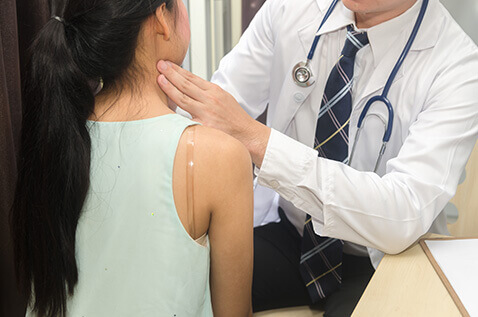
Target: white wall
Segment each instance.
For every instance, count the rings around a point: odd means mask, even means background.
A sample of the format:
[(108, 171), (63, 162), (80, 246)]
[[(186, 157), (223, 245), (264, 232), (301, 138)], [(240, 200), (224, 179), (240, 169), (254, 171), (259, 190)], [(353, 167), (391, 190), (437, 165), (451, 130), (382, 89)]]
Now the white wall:
[(205, 79), (209, 79), (217, 68), (221, 59), (238, 42), (242, 32), (241, 25), (242, 16), (241, 9), (242, 0), (183, 0), (188, 9), (191, 27), (191, 43), (189, 51), (183, 66), (186, 69)]
[(478, 0), (440, 0), (464, 30), (474, 41), (478, 46)]

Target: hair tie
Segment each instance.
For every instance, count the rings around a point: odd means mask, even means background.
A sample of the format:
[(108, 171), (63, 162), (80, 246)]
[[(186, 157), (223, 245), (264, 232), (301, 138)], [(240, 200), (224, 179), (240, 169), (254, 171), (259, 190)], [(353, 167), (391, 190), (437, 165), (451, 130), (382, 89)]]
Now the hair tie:
[(52, 16), (51, 19), (54, 19), (58, 21), (63, 24), (65, 24), (65, 20), (62, 18), (58, 16)]
[(104, 87), (104, 81), (102, 77), (99, 78), (99, 83), (94, 94), (95, 96), (101, 92)]

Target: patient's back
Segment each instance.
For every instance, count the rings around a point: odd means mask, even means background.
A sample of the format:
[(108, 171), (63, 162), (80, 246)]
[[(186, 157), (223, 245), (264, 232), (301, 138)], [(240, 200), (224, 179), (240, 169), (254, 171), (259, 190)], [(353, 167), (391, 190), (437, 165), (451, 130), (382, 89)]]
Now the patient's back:
[[(88, 122), (91, 139), (91, 152), (90, 189), (79, 220), (76, 235), (76, 258), (79, 278), (74, 294), (67, 299), (67, 316), (139, 316), (178, 316), (216, 316), (239, 317), (251, 315), (251, 296), (253, 249), (252, 213), (253, 209), (251, 160), (246, 148), (237, 140), (219, 131), (201, 126), (190, 127), (194, 122), (175, 113), (143, 120), (122, 122)], [(187, 174), (188, 154), (188, 128), (195, 131), (193, 155), (195, 168)], [(194, 222), (189, 221), (187, 175), (193, 175), (193, 206)], [(26, 316), (35, 316), (29, 307)]]
[(209, 282), (210, 261), (208, 244), (202, 246), (193, 240), (183, 226), (176, 210), (172, 189), (174, 160), (179, 141), (185, 129), (195, 123), (176, 114), (171, 114), (145, 120), (126, 122), (89, 122), (92, 141), (91, 174), (91, 188), (78, 227), (76, 241), (79, 281), (74, 294), (68, 302), (68, 314), (75, 316), (212, 316)]

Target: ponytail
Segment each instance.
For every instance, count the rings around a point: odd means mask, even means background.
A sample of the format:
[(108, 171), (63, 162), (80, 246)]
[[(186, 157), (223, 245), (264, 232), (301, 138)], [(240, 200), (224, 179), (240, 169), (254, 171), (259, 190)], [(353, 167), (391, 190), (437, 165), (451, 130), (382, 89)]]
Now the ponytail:
[(89, 187), (90, 153), (90, 139), (86, 124), (88, 118), (94, 110), (94, 97), (86, 77), (75, 62), (67, 38), (67, 33), (70, 27), (58, 18), (51, 18), (40, 32), (32, 46), (28, 77), (25, 84), (23, 125), (19, 163), (19, 174), (12, 214), (12, 223), (16, 268), (20, 286), (30, 300), (30, 304), (39, 316), (64, 316), (66, 312), (66, 298), (73, 293), (79, 277), (75, 257), (75, 235), (79, 218)]
[(21, 287), (30, 301), (30, 306), (38, 316), (64, 316), (67, 312), (66, 304), (69, 296), (73, 295), (78, 279), (78, 271), (75, 255), (75, 238), (78, 222), (89, 188), (91, 142), (86, 124), (94, 109), (95, 98), (89, 83), (101, 77), (105, 80), (105, 90), (114, 90), (133, 64), (140, 30), (143, 23), (159, 7), (164, 3), (169, 11), (174, 9), (177, 0), (49, 0), (51, 11), (60, 16), (51, 18), (38, 35), (32, 46), (28, 77), (25, 84), (23, 125), (19, 164), (19, 175), (11, 218), (17, 276)]

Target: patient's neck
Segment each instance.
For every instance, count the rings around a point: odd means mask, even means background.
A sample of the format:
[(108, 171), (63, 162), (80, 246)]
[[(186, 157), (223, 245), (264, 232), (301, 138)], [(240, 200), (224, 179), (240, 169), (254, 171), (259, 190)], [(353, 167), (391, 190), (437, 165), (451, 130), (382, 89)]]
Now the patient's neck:
[(158, 74), (154, 64), (150, 67), (141, 67), (141, 73), (128, 77), (132, 79), (123, 80), (121, 84), (113, 86), (106, 90), (100, 92), (95, 99), (95, 112), (89, 119), (99, 121), (129, 121), (146, 119), (168, 114), (174, 112), (168, 106), (168, 98), (158, 86), (156, 81)]

